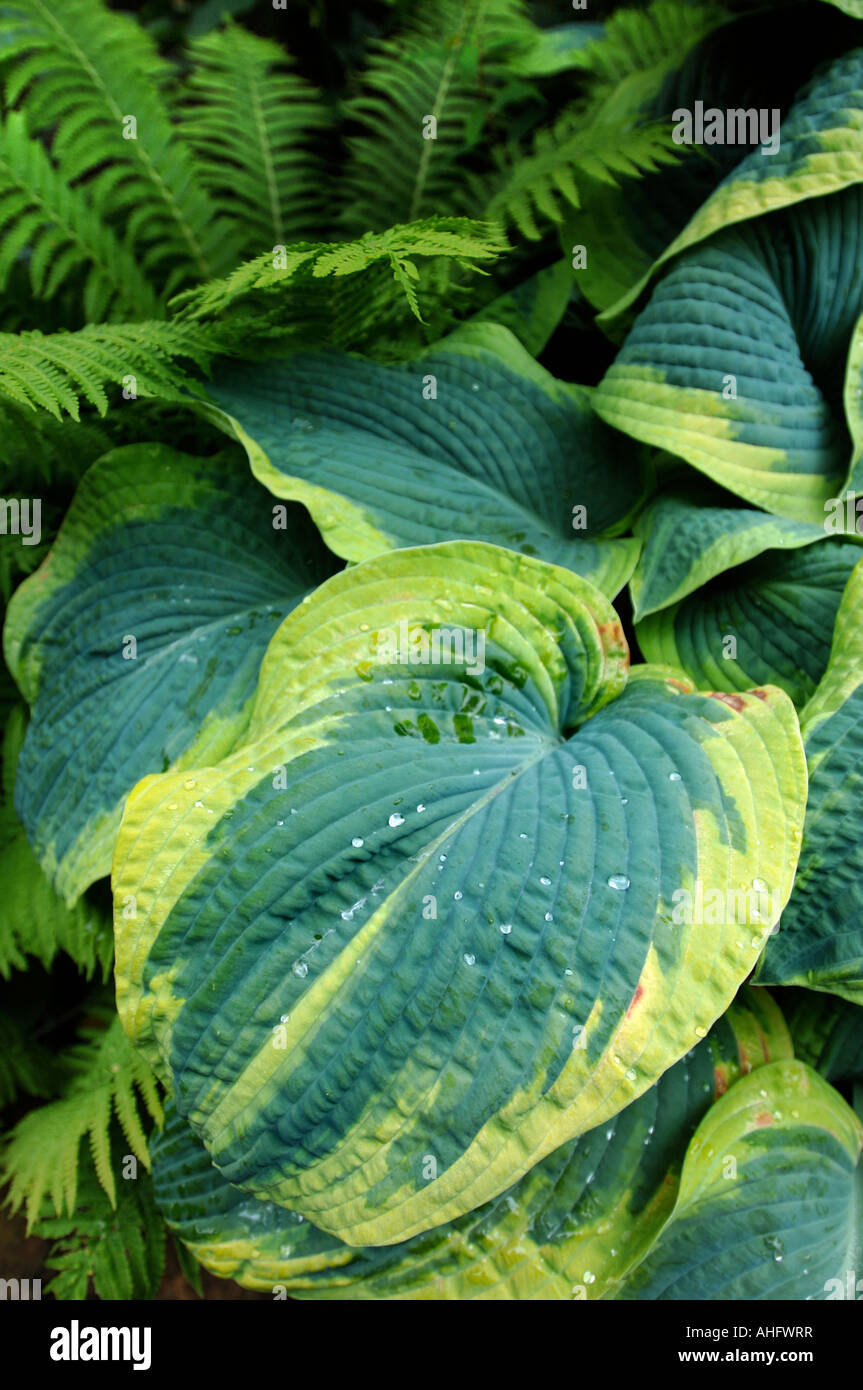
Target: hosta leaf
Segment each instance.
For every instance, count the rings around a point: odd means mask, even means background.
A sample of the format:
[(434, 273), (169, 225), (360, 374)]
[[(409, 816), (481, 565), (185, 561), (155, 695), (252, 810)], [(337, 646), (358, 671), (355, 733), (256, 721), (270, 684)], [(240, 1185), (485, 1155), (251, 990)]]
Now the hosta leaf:
[(849, 506), (848, 500), (836, 519), (847, 529), (863, 533), (863, 314), (855, 326), (847, 362), (844, 398), (845, 414), (852, 440), (852, 460), (848, 483), (848, 489), (852, 495)]
[(105, 979), (113, 958), (113, 934), (110, 913), (83, 898), (69, 907), (52, 887), (28, 843), (24, 829), (12, 808), (17, 763), (26, 730), (26, 713), (20, 702), (8, 714), (2, 739), (2, 777), (0, 799), (0, 880), (4, 887), (0, 903), (0, 976), (8, 980), (14, 970), (27, 970), (29, 955), (37, 958), (47, 970), (60, 950), (68, 953), (89, 978), (98, 972)]
[(849, 470), (849, 440), (842, 407), (842, 387), (851, 335), (863, 307), (863, 277), (859, 272), (863, 203), (863, 188), (857, 185), (829, 198), (817, 199), (722, 232), (679, 257), (655, 290), (597, 391), (593, 402), (602, 418), (636, 438), (680, 456), (733, 493), (771, 512), (816, 524), (823, 523), (826, 503), (840, 492)]
[(126, 794), (144, 774), (221, 753), (245, 728), (261, 656), (278, 623), (310, 587), (336, 567), (303, 513), (291, 509), (284, 529), (276, 531), (271, 498), (250, 479), (238, 458), (194, 459), (162, 445), (131, 445), (104, 455), (85, 476), (50, 556), (13, 596), (4, 633), (5, 658), (33, 712), (17, 768), (16, 807), (41, 864), (58, 890), (71, 902), (93, 881), (109, 872), (114, 838)]
[[(641, 680), (624, 692), (628, 652), (609, 601), (572, 572), (487, 545), (452, 542), (382, 555), (332, 578), (287, 619), (269, 648), (246, 741), (217, 766), (146, 780), (128, 801), (114, 864), (119, 1009), (130, 1034), (170, 1079), (178, 1104), (227, 1178), (260, 1197), (273, 1198), (351, 1243), (390, 1243), (457, 1216), (504, 1189), (558, 1145), (612, 1116), (649, 1087), (720, 1016), (753, 964), (790, 888), (801, 828), (806, 775), (794, 707), (777, 689), (730, 697), (688, 694), (672, 681)], [(680, 890), (696, 899), (705, 888), (717, 911), (676, 914)], [(440, 629), (450, 642), (461, 629), (466, 657), (447, 662)], [(407, 668), (390, 645), (397, 635), (400, 651), (430, 658)], [(751, 904), (754, 888), (769, 890), (770, 909)], [(439, 1174), (432, 1183), (421, 1172), (430, 1154)], [(131, 896), (138, 905), (134, 921), (118, 909)], [(573, 1050), (573, 1031), (586, 1029), (585, 1047)]]
[(863, 1076), (863, 1009), (860, 1005), (819, 992), (801, 989), (793, 991), (790, 1002), (783, 998), (788, 1025), (793, 1037), (795, 1055), (818, 1071), (829, 1081), (834, 1083)]
[(502, 325), (512, 331), (529, 353), (537, 357), (545, 347), (566, 312), (573, 286), (573, 273), (566, 259), (561, 259), (537, 272), (511, 290), (500, 295), (474, 316), (473, 322), (490, 322)]
[(657, 1084), (614, 1119), (551, 1153), (507, 1192), (453, 1222), (394, 1246), (357, 1249), (344, 1244), (274, 1203), (258, 1201), (227, 1184), (176, 1109), (151, 1147), (156, 1198), (170, 1226), (210, 1271), (256, 1289), (286, 1288), (295, 1296), (312, 1298), (464, 1300), (593, 1299), (605, 1296), (649, 1247), (672, 1208), (687, 1143), (710, 1103), (741, 1075), (771, 1059), (791, 1056), (790, 1038), (778, 1009), (764, 990), (747, 991), (696, 1047), (663, 1075)]
[(826, 66), (800, 95), (780, 127), (778, 151), (764, 155), (760, 143), (747, 154), (697, 211), (680, 234), (664, 250), (649, 271), (607, 312), (613, 317), (635, 301), (658, 268), (683, 251), (724, 228), (816, 196), (835, 193), (863, 179), (863, 48), (855, 49)]
[[(745, 510), (739, 523), (733, 513), (691, 509), (685, 514), (674, 501), (661, 505), (645, 549), (649, 576), (648, 599), (655, 601), (674, 584), (684, 591), (723, 560), (734, 566), (670, 606), (650, 613), (635, 625), (639, 644), (648, 661), (679, 666), (698, 686), (737, 692), (768, 683), (777, 685), (801, 706), (813, 693), (827, 665), (833, 626), (847, 580), (863, 552), (858, 541), (827, 538), (824, 530)], [(683, 555), (700, 541), (705, 547), (684, 579)], [(732, 557), (750, 550), (757, 557), (740, 564)], [(676, 522), (676, 532), (663, 554), (663, 538)]]
[(626, 1287), (623, 1297), (636, 1300), (675, 1299), (700, 1300), (825, 1299), (837, 1277), (844, 1284), (859, 1237), (860, 1183), (858, 1161), (863, 1140), (863, 1125), (839, 1094), (801, 1061), (773, 1061), (739, 1082), (709, 1110), (690, 1145), (674, 1212), (665, 1231)]
[(635, 621), (682, 600), (721, 574), (770, 550), (792, 550), (824, 539), (824, 528), (810, 523), (789, 520), (754, 509), (730, 505), (732, 498), (700, 479), (672, 489), (651, 500), (638, 517), (633, 528), (642, 541), (642, 551), (630, 584)]
[(771, 939), (759, 968), (761, 982), (807, 985), (863, 1004), (863, 841), (860, 830), (863, 807), (863, 560), (850, 576), (837, 617), (829, 663), (820, 685), (800, 716), (810, 778), (803, 845), (793, 895), (782, 918), (780, 931)]
[(538, 366), (506, 328), (481, 323), (466, 329), (408, 364), (382, 365), (355, 355), (318, 351), (261, 363), (230, 363), (207, 389), (222, 409), (210, 416), (245, 444), (255, 476), (277, 496), (300, 501), (308, 508), (331, 550), (355, 562), (392, 548), (459, 538), (488, 541), (570, 567), (613, 596), (628, 578), (637, 557), (637, 543), (595, 539), (610, 528), (620, 527), (643, 493), (640, 471), (633, 449), (594, 417), (588, 391), (556, 380)]

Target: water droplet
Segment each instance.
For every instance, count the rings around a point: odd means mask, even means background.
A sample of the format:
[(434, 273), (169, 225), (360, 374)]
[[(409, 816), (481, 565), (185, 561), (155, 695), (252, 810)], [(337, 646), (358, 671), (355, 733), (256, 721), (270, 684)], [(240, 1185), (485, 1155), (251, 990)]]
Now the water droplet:
[(539, 882), (544, 886), (551, 886), (551, 880), (546, 876), (541, 876)]
[(474, 954), (470, 953), (464, 953), (463, 959), (466, 965), (471, 966), (475, 965), (476, 958)]
[(293, 967), (293, 973), (300, 978), (305, 978), (308, 973), (308, 965), (302, 961), (298, 961)]
[(353, 847), (358, 848), (363, 846), (364, 842), (363, 838), (359, 837), (353, 837), (351, 842)]
[(197, 800), (193, 803), (195, 808), (203, 808), (204, 804), (202, 800)]
[(280, 1022), (285, 1023), (289, 1020), (290, 1016), (289, 1014), (285, 1014), (280, 1016)]
[(752, 882), (752, 888), (757, 892), (762, 893), (768, 891), (768, 885), (763, 879), (755, 878)]
[(628, 1068), (625, 1073), (626, 1078), (631, 1082), (637, 1080), (637, 1074), (634, 1069)]
[(620, 803), (622, 805), (627, 805), (628, 803), (628, 798), (623, 797), (625, 798), (621, 798)]
[(455, 900), (461, 900), (463, 896), (462, 890), (456, 890), (453, 895)]
[(595, 1274), (590, 1271), (585, 1271), (583, 1275), (583, 1282), (586, 1284), (592, 1284), (595, 1280)]
[(682, 780), (679, 772), (676, 771), (669, 774), (668, 781), (678, 781)]
[(426, 806), (422, 804), (416, 806), (417, 813), (422, 813), (426, 810)]
[(502, 923), (499, 929), (502, 934), (507, 935), (512, 932), (512, 923)]
[(520, 838), (524, 840), (528, 838), (527, 834), (524, 832), (520, 832), (519, 837)]
[(191, 779), (184, 782), (184, 787), (188, 790), (194, 789), (196, 783), (194, 779)]
[(388, 823), (391, 828), (395, 828), (404, 824), (406, 819), (399, 813), (394, 813), (389, 816)]
[(608, 878), (607, 883), (610, 888), (621, 891), (629, 889), (631, 880), (626, 875), (620, 874), (614, 874)]
[(702, 1038), (707, 1037), (707, 1029), (701, 1026), (696, 1026), (694, 1031), (697, 1037)]

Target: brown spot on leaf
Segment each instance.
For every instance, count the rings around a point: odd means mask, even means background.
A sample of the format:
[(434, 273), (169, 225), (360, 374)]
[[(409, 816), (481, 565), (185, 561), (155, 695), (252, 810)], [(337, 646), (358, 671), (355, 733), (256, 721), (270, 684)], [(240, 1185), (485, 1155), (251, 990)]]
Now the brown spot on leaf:
[(773, 1115), (767, 1110), (758, 1111), (755, 1117), (755, 1126), (761, 1128), (769, 1127), (773, 1122)]
[(637, 986), (629, 1006), (627, 1010), (626, 1017), (629, 1018), (644, 994), (644, 986), (640, 982)]
[(731, 694), (724, 692), (708, 692), (711, 698), (717, 699), (736, 711), (741, 713), (745, 708), (745, 702), (739, 695)]
[(761, 688), (757, 688), (750, 691), (751, 694), (765, 702), (769, 700), (768, 692)]
[(714, 1070), (715, 1092), (717, 1097), (722, 1095), (728, 1090), (728, 1080), (727, 1067), (723, 1064), (715, 1067)]

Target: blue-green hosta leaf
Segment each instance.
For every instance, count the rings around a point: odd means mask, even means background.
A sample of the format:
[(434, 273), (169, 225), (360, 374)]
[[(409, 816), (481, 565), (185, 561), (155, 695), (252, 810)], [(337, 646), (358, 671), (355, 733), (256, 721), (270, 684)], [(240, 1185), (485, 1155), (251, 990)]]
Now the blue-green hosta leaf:
[(299, 508), (276, 518), (271, 497), (252, 481), (239, 458), (195, 459), (161, 445), (131, 445), (107, 454), (86, 473), (49, 557), (13, 596), (4, 632), (5, 660), (33, 711), (16, 772), (16, 807), (36, 854), (54, 886), (71, 902), (91, 883), (109, 872), (114, 838), (126, 794), (144, 774), (218, 754), (232, 744), (247, 722), (261, 657), (276, 626), (308, 589), (337, 566)]
[(593, 1299), (607, 1296), (650, 1246), (673, 1206), (687, 1144), (708, 1106), (742, 1074), (771, 1060), (792, 1056), (789, 1035), (778, 1009), (765, 990), (747, 990), (701, 1041), (648, 1091), (611, 1121), (552, 1152), (514, 1186), (477, 1210), (395, 1246), (352, 1248), (274, 1203), (256, 1200), (227, 1183), (181, 1116), (172, 1108), (164, 1131), (151, 1146), (156, 1197), (171, 1228), (208, 1270), (252, 1288), (289, 1291), (302, 1298), (462, 1300)]
[[(674, 503), (654, 518), (655, 532), (646, 545), (651, 550), (648, 593), (655, 601), (677, 581), (685, 593), (691, 578), (699, 578), (723, 560), (734, 565), (669, 607), (650, 612), (635, 625), (639, 644), (648, 661), (679, 666), (699, 687), (739, 692), (768, 683), (780, 686), (800, 706), (812, 695), (827, 666), (833, 626), (848, 578), (861, 557), (860, 539), (839, 540), (826, 536), (824, 530), (747, 511), (739, 528), (732, 512), (713, 515), (707, 510), (690, 509), (686, 514)], [(685, 580), (682, 559), (699, 537), (706, 547)], [(669, 542), (667, 565), (662, 556), (663, 535), (677, 521), (675, 540)], [(757, 557), (740, 564), (731, 557), (745, 554), (750, 547)], [(731, 517), (727, 532), (718, 531), (723, 514)]]
[(60, 950), (68, 954), (87, 977), (97, 974), (106, 979), (113, 959), (113, 935), (110, 912), (83, 898), (69, 907), (52, 887), (28, 843), (24, 829), (13, 809), (13, 799), (16, 767), (26, 727), (25, 708), (19, 704), (10, 711), (3, 734), (2, 757), (2, 795), (0, 799), (0, 881), (4, 887), (0, 901), (0, 975), (7, 981), (15, 970), (27, 970), (29, 955), (37, 958), (47, 970)]
[(656, 288), (594, 396), (595, 407), (603, 419), (641, 440), (681, 456), (731, 492), (768, 511), (817, 524), (823, 523), (826, 503), (840, 492), (848, 475), (850, 449), (841, 396), (849, 344), (863, 305), (863, 276), (860, 271), (863, 219), (863, 187), (856, 185), (829, 198), (816, 199), (724, 231), (680, 256)]
[(385, 366), (352, 354), (316, 351), (261, 363), (230, 363), (207, 387), (220, 409), (209, 416), (246, 446), (254, 475), (277, 496), (305, 504), (332, 551), (357, 562), (394, 548), (461, 538), (487, 541), (570, 567), (613, 596), (628, 578), (637, 557), (636, 541), (597, 539), (604, 531), (621, 527), (644, 491), (636, 453), (593, 415), (587, 390), (558, 381), (537, 365), (507, 329), (489, 323), (469, 326), (411, 363)]
[(651, 500), (636, 520), (634, 530), (642, 542), (641, 556), (630, 583), (635, 621), (682, 600), (724, 572), (741, 565), (768, 550), (792, 550), (825, 539), (824, 526), (777, 517), (756, 509), (727, 505), (732, 499), (705, 481), (697, 480), (675, 487)]
[[(615, 317), (635, 301), (661, 265), (720, 230), (807, 199), (835, 193), (863, 179), (863, 47), (839, 58), (819, 72), (795, 103), (779, 130), (778, 150), (766, 155), (758, 143), (727, 176), (638, 282), (608, 310), (608, 317)], [(741, 114), (735, 102), (734, 121)]]
[(852, 440), (852, 458), (847, 490), (851, 495), (850, 504), (846, 498), (845, 508), (839, 510), (836, 520), (845, 529), (863, 533), (863, 314), (855, 326), (847, 361), (844, 400), (845, 414)]
[(791, 992), (791, 997), (783, 993), (783, 1005), (793, 1040), (795, 1056), (810, 1065), (832, 1083), (863, 1077), (863, 1008), (858, 1004), (820, 992), (800, 989)]
[(734, 1085), (707, 1113), (688, 1149), (676, 1206), (664, 1232), (624, 1289), (623, 1298), (641, 1300), (699, 1300), (826, 1299), (837, 1278), (844, 1288), (860, 1239), (861, 1191), (860, 1152), (863, 1141), (863, 1125), (838, 1092), (801, 1061), (773, 1061)]
[(829, 663), (819, 686), (800, 716), (809, 770), (809, 795), (798, 877), (778, 933), (770, 940), (758, 970), (761, 983), (805, 984), (863, 1004), (863, 780), (863, 560), (850, 576), (837, 617)]
[(511, 290), (499, 296), (475, 315), (471, 323), (491, 322), (509, 329), (532, 356), (539, 356), (563, 318), (569, 303), (573, 285), (573, 272), (565, 257), (537, 272)]
[[(128, 1032), (170, 1081), (180, 1107), (229, 1181), (289, 1207), (350, 1243), (392, 1243), (468, 1211), (504, 1189), (559, 1144), (611, 1117), (648, 1088), (719, 1017), (752, 967), (790, 889), (802, 824), (805, 772), (796, 714), (777, 689), (732, 697), (688, 694), (672, 681), (641, 680), (624, 691), (628, 655), (619, 622), (606, 598), (573, 572), (485, 544), (451, 542), (381, 555), (334, 577), (288, 618), (269, 647), (246, 741), (217, 765), (143, 781), (127, 804), (114, 862), (119, 1006)], [(439, 1175), (427, 1182), (422, 1163), (431, 1154)], [(585, 1047), (573, 1050), (573, 1033), (584, 1029)], [(118, 906), (133, 899), (135, 919)]]

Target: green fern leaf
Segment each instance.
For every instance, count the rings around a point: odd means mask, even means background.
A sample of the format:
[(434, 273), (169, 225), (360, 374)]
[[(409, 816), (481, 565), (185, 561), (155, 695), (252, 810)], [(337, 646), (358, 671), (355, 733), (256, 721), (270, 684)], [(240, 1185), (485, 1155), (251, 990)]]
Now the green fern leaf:
[(620, 124), (598, 115), (586, 120), (579, 112), (567, 112), (550, 129), (542, 129), (535, 138), (532, 151), (527, 156), (517, 149), (508, 149), (500, 159), (500, 186), (488, 205), (489, 216), (514, 224), (520, 233), (532, 241), (541, 237), (540, 221), (562, 223), (567, 208), (581, 206), (574, 174), (575, 170), (606, 183), (617, 184), (621, 179), (653, 170), (678, 158), (678, 151), (672, 142), (670, 126), (662, 122), (635, 128), (628, 118)]
[(262, 256), (244, 264), (226, 278), (177, 297), (175, 304), (189, 330), (203, 319), (220, 319), (215, 328), (226, 345), (228, 332), (247, 345), (254, 336), (271, 347), (293, 339), (331, 343), (344, 348), (361, 349), (388, 341), (396, 330), (404, 332), (406, 319), (422, 320), (421, 273), (416, 263), (450, 262), (474, 273), (507, 249), (507, 241), (494, 225), (458, 218), (433, 218), (341, 243), (293, 243), (282, 257)]
[(140, 323), (88, 326), (76, 332), (0, 334), (0, 396), (26, 408), (47, 410), (59, 420), (64, 411), (78, 421), (82, 400), (94, 406), (102, 416), (108, 410), (108, 388), (125, 386), (132, 394), (178, 401), (185, 399), (184, 392), (195, 389), (195, 381), (179, 365), (178, 358), (205, 368), (222, 341), (199, 325), (193, 331), (179, 322), (148, 321)]
[[(508, 60), (535, 34), (518, 0), (439, 0), (421, 5), (408, 30), (397, 37), (379, 42), (373, 49), (359, 94), (345, 103), (343, 116), (361, 129), (347, 141), (349, 158), (341, 180), (344, 199), (343, 225), (351, 231), (373, 230), (434, 215), (460, 214), (474, 211), (464, 176), (463, 156), (481, 145), (488, 124), (505, 104), (513, 76)], [(430, 116), (437, 128), (423, 125)]]
[(149, 1116), (161, 1124), (163, 1110), (151, 1072), (127, 1040), (116, 1015), (107, 1026), (87, 1025), (80, 1030), (81, 1041), (65, 1052), (61, 1058), (69, 1078), (60, 1098), (31, 1111), (13, 1128), (3, 1155), (3, 1179), (9, 1183), (9, 1203), (13, 1212), (25, 1206), (29, 1228), (42, 1210), (43, 1200), (47, 1197), (57, 1215), (72, 1214), (76, 1208), (80, 1143), (87, 1137), (95, 1170), (112, 1207), (117, 1205), (117, 1189), (110, 1147), (109, 1128), (113, 1113), (133, 1156), (149, 1168), (147, 1147), (138, 1107), (143, 1103)]
[(220, 273), (236, 259), (230, 235), (196, 172), (193, 152), (171, 122), (161, 90), (172, 75), (172, 68), (160, 58), (146, 30), (131, 17), (115, 13), (99, 0), (8, 0), (0, 10), (0, 40), (5, 58), (16, 60), (6, 84), (6, 105), (22, 107), (34, 133), (53, 131), (52, 154), (67, 184), (86, 179), (87, 193), (98, 206), (126, 216), (128, 241), (136, 247), (144, 276), (164, 282), (166, 294), (184, 284)]
[(289, 60), (280, 46), (233, 25), (191, 42), (188, 48), (193, 64), (188, 83), (189, 97), (181, 112), (182, 128), (197, 159), (198, 172), (220, 211), (236, 231), (236, 240), (244, 258), (296, 238), (321, 222), (324, 213), (322, 169), (312, 147), (313, 137), (329, 125), (331, 118), (316, 90), (289, 70)]
[(69, 279), (84, 268), (84, 311), (96, 321), (120, 312), (135, 316), (155, 316), (158, 298), (140, 271), (134, 254), (107, 225), (106, 217), (93, 198), (94, 188), (71, 187), (53, 166), (42, 144), (30, 137), (23, 114), (12, 111), (0, 126), (0, 252), (0, 288), (4, 287), (16, 259), (25, 245), (29, 252), (29, 272), (32, 289), (35, 296), (51, 300)]
[(92, 1286), (99, 1300), (151, 1299), (155, 1294), (164, 1270), (166, 1239), (165, 1226), (154, 1200), (150, 1179), (144, 1176), (123, 1183), (115, 1206), (110, 1203), (89, 1163), (85, 1165), (81, 1174), (77, 1207), (73, 1216), (45, 1215), (35, 1223), (33, 1234), (52, 1242), (45, 1266), (57, 1272), (45, 1290), (56, 1299), (84, 1300)]

